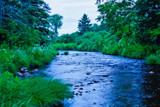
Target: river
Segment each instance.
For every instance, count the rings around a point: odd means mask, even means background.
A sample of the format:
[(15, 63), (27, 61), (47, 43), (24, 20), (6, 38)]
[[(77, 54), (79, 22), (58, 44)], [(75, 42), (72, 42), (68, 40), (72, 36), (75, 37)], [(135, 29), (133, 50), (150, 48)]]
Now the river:
[(144, 60), (131, 59), (118, 56), (109, 55), (105, 55), (99, 52), (89, 52), (69, 51), (69, 55), (61, 55), (65, 51), (60, 51), (60, 55), (55, 58), (49, 66), (45, 71), (46, 74), (53, 77), (55, 79), (61, 79), (63, 82), (71, 84), (74, 95), (74, 99), (67, 99), (64, 103), (64, 107), (128, 107), (151, 106), (160, 106), (160, 73), (148, 73), (151, 71), (146, 64)]

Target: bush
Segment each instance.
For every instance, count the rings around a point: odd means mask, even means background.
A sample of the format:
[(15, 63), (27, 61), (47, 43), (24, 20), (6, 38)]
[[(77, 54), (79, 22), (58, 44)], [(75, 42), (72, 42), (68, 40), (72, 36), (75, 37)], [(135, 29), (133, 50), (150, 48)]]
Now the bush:
[(56, 39), (56, 43), (76, 43), (76, 42), (79, 37), (79, 36), (78, 32), (74, 32), (76, 33), (69, 34), (65, 34), (61, 36)]
[(56, 43), (58, 44), (53, 44), (52, 47), (57, 50), (74, 50), (75, 48), (75, 43), (65, 43), (67, 44), (63, 43)]
[(106, 34), (108, 33), (105, 31), (100, 31), (98, 32), (88, 32), (83, 35), (78, 39), (77, 44), (77, 50), (84, 51), (99, 51), (102, 49), (102, 45), (104, 44), (102, 44), (105, 33)]
[(160, 54), (155, 55), (157, 54), (152, 54), (146, 58), (146, 62), (149, 64), (160, 64)]
[(59, 55), (59, 52), (57, 52), (57, 55)]
[(65, 50), (64, 55), (68, 55), (70, 53), (66, 51)]
[(42, 79), (41, 77), (26, 79), (22, 80), (17, 77), (14, 78), (12, 73), (6, 72), (2, 73), (4, 74), (0, 74), (0, 106), (2, 107), (6, 107), (17, 106), (15, 107), (23, 106), (27, 107), (34, 106), (46, 106), (52, 104), (52, 105), (56, 105), (62, 102), (65, 98), (69, 98), (72, 97), (72, 93), (69, 90), (69, 88), (67, 84), (63, 84), (60, 80)]

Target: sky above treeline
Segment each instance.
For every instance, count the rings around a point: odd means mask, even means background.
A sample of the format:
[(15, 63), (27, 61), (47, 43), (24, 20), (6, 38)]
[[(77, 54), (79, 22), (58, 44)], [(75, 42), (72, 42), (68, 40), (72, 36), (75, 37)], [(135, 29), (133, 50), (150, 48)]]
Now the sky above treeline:
[(59, 31), (59, 35), (65, 34), (68, 33), (72, 33), (78, 30), (77, 25), (78, 27), (78, 20), (80, 20), (85, 12), (91, 20), (91, 23), (97, 23), (97, 21), (95, 20), (99, 14), (97, 11), (98, 9), (97, 10), (97, 5), (95, 4), (96, 0), (44, 0), (51, 8), (51, 14), (59, 14), (63, 16), (63, 25)]

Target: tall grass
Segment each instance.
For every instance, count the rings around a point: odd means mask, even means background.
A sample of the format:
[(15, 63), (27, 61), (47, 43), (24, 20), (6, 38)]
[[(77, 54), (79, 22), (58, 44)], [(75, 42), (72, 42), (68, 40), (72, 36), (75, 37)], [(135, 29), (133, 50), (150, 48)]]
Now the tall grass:
[(3, 107), (26, 107), (41, 106), (43, 107), (49, 105), (57, 105), (62, 102), (65, 98), (69, 98), (72, 97), (72, 93), (71, 93), (68, 85), (67, 84), (63, 84), (60, 80), (43, 79), (40, 77), (32, 78), (23, 80), (18, 78), (19, 77), (14, 78), (12, 73), (6, 72), (2, 73), (4, 74), (0, 74), (0, 106)]
[(12, 72), (10, 73), (15, 73), (22, 67), (30, 68), (34, 67), (38, 67), (44, 64), (46, 64), (50, 62), (56, 54), (55, 50), (54, 49), (51, 45), (49, 46), (44, 47), (40, 46), (30, 47), (25, 48), (21, 48), (15, 47), (14, 49), (10, 49), (6, 46), (1, 45), (0, 52), (0, 70), (1, 70), (0, 72), (7, 71)]

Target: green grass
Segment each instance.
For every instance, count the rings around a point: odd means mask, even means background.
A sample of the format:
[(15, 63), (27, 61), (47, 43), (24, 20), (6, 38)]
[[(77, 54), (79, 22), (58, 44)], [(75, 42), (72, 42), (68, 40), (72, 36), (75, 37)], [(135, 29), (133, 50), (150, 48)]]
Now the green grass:
[(1, 70), (0, 72), (8, 71), (15, 74), (19, 69), (23, 67), (30, 68), (38, 67), (43, 65), (46, 64), (50, 63), (50, 62), (54, 57), (56, 54), (56, 53), (53, 47), (51, 46), (42, 47), (40, 46), (34, 46), (36, 47), (20, 48), (12, 49), (6, 48), (2, 48), (1, 46), (0, 51), (0, 59), (1, 57), (0, 64), (0, 70)]
[(17, 77), (14, 78), (12, 73), (7, 72), (2, 73), (4, 74), (0, 74), (0, 106), (3, 107), (22, 107), (41, 106), (43, 107), (49, 105), (57, 105), (61, 103), (65, 98), (69, 98), (72, 97), (72, 94), (68, 85), (67, 84), (63, 84), (62, 82), (58, 80), (44, 79), (40, 77), (33, 78), (27, 79), (22, 80)]

